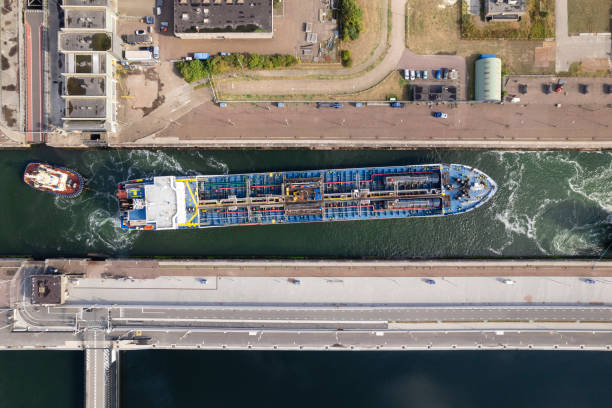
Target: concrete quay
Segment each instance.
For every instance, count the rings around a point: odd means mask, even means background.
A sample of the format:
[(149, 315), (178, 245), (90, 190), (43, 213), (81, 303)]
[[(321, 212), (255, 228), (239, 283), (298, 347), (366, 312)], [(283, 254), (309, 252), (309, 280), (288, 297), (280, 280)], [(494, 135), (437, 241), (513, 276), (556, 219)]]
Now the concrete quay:
[[(44, 261), (6, 259), (0, 261), (5, 286), (3, 307), (0, 311), (0, 349), (48, 349), (83, 350), (85, 355), (86, 407), (117, 407), (118, 350), (150, 349), (325, 350), (462, 350), (473, 349), (610, 350), (612, 346), (612, 261), (355, 261), (125, 260), (51, 259)], [(53, 301), (43, 301), (49, 282), (60, 282), (61, 296), (52, 288)], [(57, 268), (60, 275), (51, 273), (50, 267)]]

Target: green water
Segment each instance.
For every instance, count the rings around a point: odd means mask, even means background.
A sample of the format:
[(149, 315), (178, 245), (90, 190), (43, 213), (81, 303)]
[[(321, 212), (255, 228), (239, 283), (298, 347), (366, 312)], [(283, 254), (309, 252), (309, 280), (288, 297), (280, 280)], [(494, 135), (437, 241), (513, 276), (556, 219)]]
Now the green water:
[(1, 351), (0, 356), (0, 408), (81, 408), (84, 404), (84, 353), (76, 351)]
[[(45, 147), (20, 151), (0, 151), (0, 177), (5, 183), (4, 193), (0, 197), (0, 252), (4, 255), (65, 256), (84, 256), (90, 254), (114, 256), (233, 256), (380, 258), (440, 257), (500, 257), (599, 256), (612, 240), (612, 152), (523, 152), (436, 151), (323, 151), (92, 150), (86, 151), (55, 150)], [(435, 218), (239, 227), (190, 231), (145, 232), (124, 232), (119, 227), (117, 205), (114, 193), (118, 181), (144, 176), (302, 169), (314, 169), (423, 163), (440, 161), (466, 164), (481, 169), (495, 179), (500, 188), (497, 194), (488, 204), (474, 212), (457, 216)], [(21, 172), (29, 160), (44, 160), (78, 169), (89, 181), (88, 190), (77, 199), (60, 198), (32, 190), (21, 182)]]

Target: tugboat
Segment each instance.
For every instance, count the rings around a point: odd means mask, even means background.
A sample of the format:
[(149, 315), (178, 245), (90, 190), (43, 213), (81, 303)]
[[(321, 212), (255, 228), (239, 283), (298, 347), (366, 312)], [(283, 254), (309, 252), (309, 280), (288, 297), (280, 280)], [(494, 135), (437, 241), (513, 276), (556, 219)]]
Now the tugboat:
[(23, 180), (26, 184), (34, 189), (51, 193), (55, 195), (71, 198), (74, 198), (81, 194), (84, 185), (84, 181), (81, 175), (75, 171), (46, 163), (38, 162), (32, 162), (27, 164), (24, 173)]

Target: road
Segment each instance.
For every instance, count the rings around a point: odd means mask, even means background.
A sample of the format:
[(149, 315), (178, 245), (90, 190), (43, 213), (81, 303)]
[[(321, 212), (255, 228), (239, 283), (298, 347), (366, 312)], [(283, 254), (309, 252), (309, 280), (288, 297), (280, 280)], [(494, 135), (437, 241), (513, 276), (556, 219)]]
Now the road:
[[(610, 283), (612, 268), (609, 262), (555, 261), (437, 262), (237, 261), (111, 261), (102, 263), (73, 260), (56, 260), (63, 271), (89, 275), (88, 266), (92, 268), (92, 275), (142, 273), (141, 278), (105, 279), (103, 295), (98, 291), (88, 299), (74, 299), (70, 288), (67, 304), (44, 306), (30, 304), (29, 278), (54, 262), (49, 262), (25, 261), (11, 283), (14, 313), (0, 313), (0, 347), (88, 349), (91, 383), (100, 382), (93, 374), (112, 378), (107, 361), (113, 355), (95, 350), (146, 348), (267, 349), (550, 349), (609, 349), (612, 345), (612, 307)], [(201, 268), (217, 271), (207, 290), (193, 277), (202, 272)], [(220, 297), (209, 304), (189, 304), (192, 291)], [(99, 278), (71, 276), (72, 283), (86, 292)], [(118, 303), (105, 292), (130, 294), (131, 303)], [(143, 293), (152, 293), (159, 304), (137, 304)], [(265, 280), (278, 289), (258, 284), (240, 285), (240, 280)], [(311, 274), (300, 278), (300, 286), (289, 281), (286, 274)], [(504, 285), (495, 278), (500, 275), (513, 277), (515, 285)], [(362, 270), (379, 278), (346, 277), (346, 272), (359, 275)], [(436, 285), (426, 285), (421, 279), (426, 276), (435, 278)], [(283, 297), (299, 299), (299, 305), (280, 301)], [(597, 283), (589, 284), (579, 279), (587, 274)], [(352, 280), (368, 280), (368, 285), (351, 285)], [(344, 299), (353, 303), (339, 302), (338, 294), (348, 292)], [(170, 273), (171, 280), (154, 277)], [(248, 277), (250, 268), (259, 277)], [(471, 278), (470, 285), (457, 285)], [(191, 276), (180, 278), (178, 271)], [(458, 298), (468, 303), (457, 305)], [(406, 303), (389, 304), (400, 299)], [(320, 275), (329, 270), (331, 276)], [(101, 365), (108, 374), (101, 374)]]
[(40, 143), (44, 141), (44, 135), (45, 125), (43, 119), (43, 81), (42, 77), (44, 60), (43, 55), (43, 27), (44, 15), (41, 10), (29, 10), (24, 13), (25, 17), (26, 53), (27, 79), (27, 118), (26, 125), (27, 139), (28, 143)]
[[(165, 117), (163, 126), (153, 134), (136, 130), (112, 144), (123, 147), (149, 147), (161, 146), (223, 148), (257, 147), (278, 148), (424, 148), (429, 147), (499, 149), (585, 149), (612, 148), (612, 115), (609, 107), (568, 104), (572, 96), (567, 96), (558, 108), (551, 104), (524, 105), (520, 104), (507, 104), (409, 105), (402, 109), (392, 109), (388, 106), (371, 106), (356, 108), (346, 103), (341, 109), (317, 109), (314, 104), (288, 104), (281, 109), (265, 104), (236, 104), (224, 109), (207, 102), (178, 118)], [(441, 119), (431, 116), (434, 111), (448, 112), (448, 119)], [(153, 124), (157, 119), (154, 111), (149, 117)]]

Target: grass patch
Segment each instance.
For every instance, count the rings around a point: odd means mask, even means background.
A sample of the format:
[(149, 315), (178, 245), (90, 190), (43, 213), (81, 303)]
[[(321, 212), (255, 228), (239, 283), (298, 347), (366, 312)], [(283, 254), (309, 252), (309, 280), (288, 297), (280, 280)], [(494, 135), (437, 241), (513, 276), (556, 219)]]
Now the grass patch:
[(210, 83), (208, 82), (204, 82), (206, 83), (197, 84), (199, 85), (194, 86), (194, 90), (200, 89), (203, 88), (208, 88), (210, 87)]
[(351, 97), (356, 97), (361, 100), (378, 101), (389, 100), (389, 97), (394, 97), (399, 100), (409, 100), (410, 90), (409, 82), (404, 80), (403, 76), (396, 70), (389, 75), (383, 80), (373, 87), (367, 90), (351, 95)]
[(584, 72), (580, 62), (573, 62), (570, 66), (569, 70), (566, 72), (562, 72), (558, 73), (559, 76), (570, 77), (608, 77), (609, 75), (608, 70), (598, 70), (594, 72)]
[[(408, 0), (406, 16), (407, 24), (406, 34), (407, 38), (406, 45), (412, 51), (419, 54), (433, 54), (456, 55), (465, 57), (468, 74), (467, 95), (468, 99), (473, 98), (474, 78), (474, 62), (481, 53), (489, 53), (498, 55), (505, 65), (505, 70), (512, 74), (547, 74), (554, 73), (554, 60), (545, 68), (534, 67), (535, 48), (542, 46), (542, 42), (535, 40), (467, 40), (461, 38), (461, 19), (462, 13), (461, 0), (452, 6), (438, 7), (445, 3), (441, 0)], [(554, 13), (552, 9), (548, 17), (554, 19)]]
[(612, 31), (612, 0), (568, 0), (568, 30), (570, 34), (587, 33), (599, 33)]
[(383, 17), (383, 4), (388, 0), (356, 0), (362, 12), (362, 19), (364, 28), (360, 34), (358, 39), (353, 41), (346, 41), (341, 43), (341, 47), (352, 52), (353, 65), (358, 65), (366, 60), (376, 52), (380, 41), (380, 35), (382, 31)]

